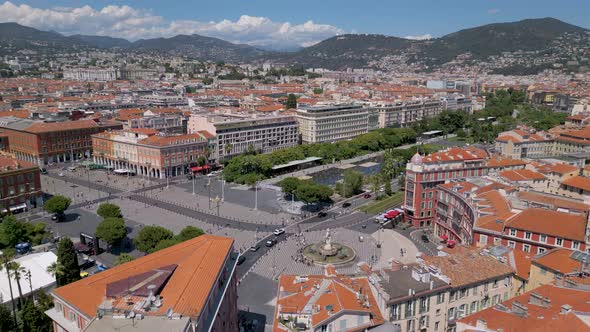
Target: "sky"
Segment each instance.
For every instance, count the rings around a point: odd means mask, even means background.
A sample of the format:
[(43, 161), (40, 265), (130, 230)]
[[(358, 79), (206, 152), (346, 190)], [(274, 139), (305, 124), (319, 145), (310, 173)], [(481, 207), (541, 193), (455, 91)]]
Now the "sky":
[(375, 33), (415, 39), (434, 38), (462, 29), (491, 23), (516, 21), (527, 18), (554, 17), (572, 24), (590, 28), (590, 1), (580, 0), (407, 0), (295, 0), (133, 0), (129, 1), (109, 0), (35, 0), (23, 1), (13, 0), (4, 2), (0, 1), (0, 22), (14, 22), (44, 30), (53, 30), (67, 35), (76, 34), (99, 35), (125, 38), (132, 41), (143, 38), (170, 37), (179, 34), (198, 34), (265, 48), (284, 49), (309, 46), (334, 35), (346, 33)]

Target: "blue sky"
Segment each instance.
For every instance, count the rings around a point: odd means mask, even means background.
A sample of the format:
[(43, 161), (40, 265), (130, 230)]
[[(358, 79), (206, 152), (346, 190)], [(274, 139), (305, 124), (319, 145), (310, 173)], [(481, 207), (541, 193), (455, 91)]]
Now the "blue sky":
[(4, 2), (0, 1), (0, 21), (13, 21), (43, 29), (50, 29), (67, 34), (76, 33), (110, 35), (132, 39), (168, 36), (180, 33), (196, 33), (217, 37), (231, 41), (263, 46), (285, 47), (290, 46), (305, 46), (339, 33), (378, 33), (403, 37), (427, 35), (437, 37), (465, 28), (496, 22), (515, 21), (519, 19), (551, 16), (590, 29), (590, 1), (550, 0), (417, 0), (409, 1), (387, 0), (340, 1), (326, 0), (300, 0), (296, 1), (274, 0), (215, 0), (211, 1), (149, 0), (135, 1), (75, 0), (59, 1), (37, 0)]

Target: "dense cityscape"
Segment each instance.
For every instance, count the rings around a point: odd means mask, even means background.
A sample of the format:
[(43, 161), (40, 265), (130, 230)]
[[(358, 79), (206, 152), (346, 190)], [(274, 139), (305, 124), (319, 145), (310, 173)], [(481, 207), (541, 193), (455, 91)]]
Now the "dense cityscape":
[[(216, 35), (180, 34), (158, 38), (120, 38), (100, 32), (95, 35), (65, 33), (26, 22), (28, 5), (0, 4), (2, 11), (19, 10), (19, 19), (0, 21), (0, 51), (0, 332), (200, 331), (429, 332), (590, 331), (590, 30), (551, 18), (484, 25), (435, 37), (421, 38), (335, 32), (287, 50), (249, 42), (226, 41)], [(88, 7), (36, 9), (35, 15), (93, 9)]]

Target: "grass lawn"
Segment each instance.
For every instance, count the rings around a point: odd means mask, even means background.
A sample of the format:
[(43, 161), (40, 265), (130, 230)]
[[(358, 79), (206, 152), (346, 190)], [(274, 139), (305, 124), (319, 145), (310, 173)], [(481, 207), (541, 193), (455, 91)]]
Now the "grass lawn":
[(393, 194), (389, 197), (373, 202), (367, 204), (360, 207), (359, 210), (371, 214), (376, 214), (382, 212), (386, 210), (394, 207), (403, 201), (403, 191), (400, 191)]

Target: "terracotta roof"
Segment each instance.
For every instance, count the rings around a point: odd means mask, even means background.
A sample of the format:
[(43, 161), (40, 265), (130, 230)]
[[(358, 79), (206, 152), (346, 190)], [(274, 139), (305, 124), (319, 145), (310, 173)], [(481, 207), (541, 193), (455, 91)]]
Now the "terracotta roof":
[(509, 181), (523, 181), (544, 180), (545, 176), (541, 173), (530, 170), (524, 169), (518, 170), (509, 170), (501, 171), (499, 174), (501, 177)]
[(574, 172), (579, 170), (579, 168), (575, 166), (561, 163), (557, 163), (555, 164), (550, 164), (541, 166), (537, 168), (539, 172), (544, 173), (551, 173), (564, 174)]
[(532, 192), (526, 191), (521, 191), (518, 195), (519, 199), (523, 201), (533, 202), (545, 205), (552, 209), (559, 208), (563, 208), (571, 210), (583, 212), (590, 211), (590, 205), (585, 204), (581, 201), (574, 201), (570, 199), (563, 198), (551, 195)]
[(534, 257), (533, 264), (547, 268), (553, 271), (558, 272), (565, 274), (579, 271), (581, 266), (581, 262), (572, 258), (572, 254), (574, 251), (569, 249), (563, 248), (556, 248)]
[[(71, 130), (93, 128), (100, 127), (100, 124), (93, 120), (79, 120), (77, 121), (71, 121), (48, 123), (44, 123), (40, 122), (34, 123), (26, 129), (26, 131), (36, 133), (49, 132)], [(115, 123), (105, 123), (101, 125), (120, 126), (119, 124)]]
[(178, 265), (174, 272), (161, 291), (160, 294), (164, 300), (164, 304), (155, 314), (163, 316), (168, 308), (172, 308), (174, 312), (187, 316), (194, 317), (200, 313), (212, 287), (216, 287), (215, 282), (220, 271), (232, 249), (234, 240), (230, 238), (208, 235), (203, 235), (198, 237), (120, 265), (56, 289), (52, 292), (88, 317), (95, 317), (97, 307), (105, 300), (106, 289), (108, 284), (165, 266), (174, 264)]
[[(301, 279), (297, 276), (291, 275), (281, 275), (279, 281), (279, 289), (275, 312), (274, 331), (280, 331), (277, 318), (281, 312), (286, 315), (300, 313), (313, 309), (311, 316), (312, 323), (315, 328), (328, 319), (343, 314), (357, 312), (371, 313), (372, 319), (364, 328), (380, 325), (385, 322), (375, 299), (370, 289), (370, 285), (367, 277), (354, 277), (338, 276), (332, 277), (317, 275), (305, 276), (305, 279)], [(358, 291), (366, 296), (370, 307), (365, 307), (362, 302), (356, 299)]]
[(565, 213), (546, 209), (530, 208), (515, 215), (506, 222), (506, 227), (559, 237), (583, 242), (585, 239), (586, 225), (587, 221), (585, 216), (581, 214)]
[(516, 159), (503, 158), (499, 157), (495, 157), (488, 160), (487, 165), (488, 167), (497, 168), (505, 167), (522, 166), (526, 166), (527, 163), (525, 161)]
[(423, 157), (423, 162), (426, 163), (447, 162), (452, 161), (467, 161), (483, 159), (489, 156), (485, 150), (473, 147), (460, 148), (456, 147), (452, 147), (447, 149), (433, 153)]
[(565, 185), (576, 188), (581, 189), (585, 191), (590, 191), (590, 178), (585, 177), (581, 176), (574, 176), (563, 181), (562, 184)]
[(513, 269), (507, 265), (502, 263), (492, 256), (479, 254), (479, 250), (474, 249), (464, 252), (460, 252), (452, 255), (431, 257), (432, 256), (421, 256), (426, 264), (438, 267), (442, 274), (450, 278), (452, 287), (460, 287), (490, 279), (499, 278), (514, 273)]
[(132, 128), (128, 130), (128, 131), (140, 134), (149, 135), (154, 135), (158, 133), (158, 130), (151, 128)]
[[(475, 327), (478, 320), (486, 323), (486, 331), (492, 330), (496, 331), (501, 330), (505, 332), (529, 332), (554, 331), (573, 332), (590, 331), (590, 327), (574, 314), (577, 312), (590, 313), (590, 292), (573, 288), (559, 287), (552, 285), (543, 285), (531, 291), (515, 297), (502, 303), (509, 312), (500, 310), (496, 307), (491, 307), (462, 318), (458, 322)], [(510, 310), (515, 302), (517, 302), (527, 307), (527, 315), (517, 315)], [(532, 293), (538, 298), (546, 298), (550, 301), (550, 305), (546, 306), (530, 303)], [(562, 306), (568, 304), (572, 311), (566, 314), (561, 314)], [(483, 329), (474, 329), (478, 332)]]

